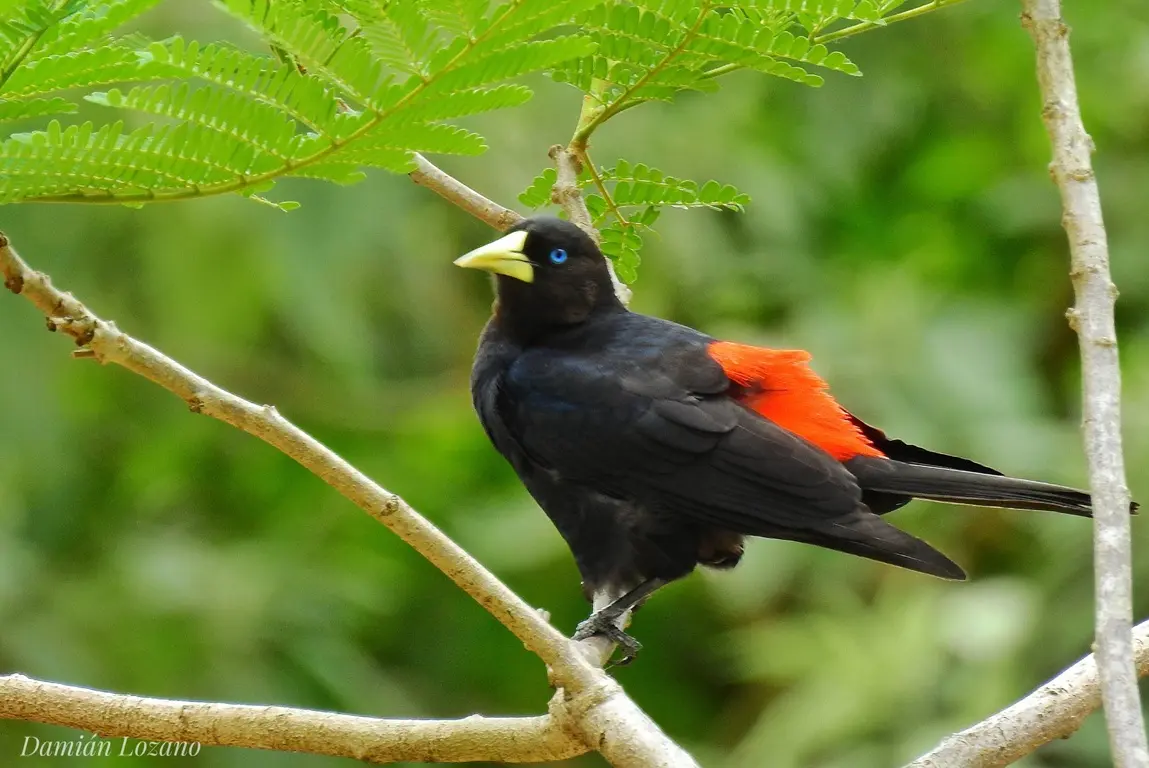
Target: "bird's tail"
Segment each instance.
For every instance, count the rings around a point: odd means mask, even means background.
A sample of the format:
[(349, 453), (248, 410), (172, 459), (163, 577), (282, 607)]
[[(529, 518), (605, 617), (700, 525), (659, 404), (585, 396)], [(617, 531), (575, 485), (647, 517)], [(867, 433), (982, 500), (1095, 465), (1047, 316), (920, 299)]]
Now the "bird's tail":
[[(1048, 510), (1088, 517), (1092, 515), (1090, 494), (1083, 491), (1058, 485), (966, 470), (866, 457), (859, 457), (847, 462), (847, 467), (865, 491), (969, 505), (1022, 509)], [(1134, 512), (1138, 506), (1133, 502), (1129, 511)]]
[(859, 504), (853, 513), (827, 521), (823, 524), (801, 529), (788, 529), (771, 533), (771, 537), (803, 542), (895, 565), (915, 571), (953, 580), (964, 580), (966, 575), (960, 566), (925, 542), (895, 527), (871, 511), (863, 504)]

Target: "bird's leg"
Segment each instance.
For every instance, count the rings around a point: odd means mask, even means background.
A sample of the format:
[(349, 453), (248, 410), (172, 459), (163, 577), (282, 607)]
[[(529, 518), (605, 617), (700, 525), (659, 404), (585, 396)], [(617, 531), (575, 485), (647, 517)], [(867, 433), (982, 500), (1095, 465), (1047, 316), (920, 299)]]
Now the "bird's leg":
[(595, 615), (602, 616), (604, 620), (615, 620), (636, 606), (652, 593), (666, 583), (664, 579), (653, 578), (645, 581), (599, 610), (595, 611)]
[(577, 626), (573, 640), (583, 640), (597, 635), (606, 637), (618, 645), (623, 650), (623, 656), (617, 665), (624, 665), (633, 660), (641, 648), (641, 644), (622, 630), (619, 620), (657, 589), (667, 582), (662, 579), (654, 578), (646, 581), (600, 608), (596, 607), (599, 599), (595, 600), (596, 608), (591, 615)]

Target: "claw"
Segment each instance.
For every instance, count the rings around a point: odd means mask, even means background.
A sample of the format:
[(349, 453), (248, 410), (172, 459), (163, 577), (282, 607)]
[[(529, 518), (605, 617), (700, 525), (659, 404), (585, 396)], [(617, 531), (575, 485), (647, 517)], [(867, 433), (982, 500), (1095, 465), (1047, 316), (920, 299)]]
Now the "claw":
[[(603, 636), (614, 642), (623, 654), (620, 660), (609, 666), (622, 666), (630, 663), (636, 656), (642, 645), (632, 637), (623, 632), (618, 624), (625, 623), (627, 614), (638, 607), (648, 596), (666, 582), (660, 578), (649, 578), (594, 612), (585, 620), (577, 626), (573, 639), (577, 641), (584, 640), (594, 636)], [(598, 608), (600, 595), (595, 593), (594, 604)]]
[(603, 636), (615, 643), (622, 652), (621, 658), (612, 665), (623, 666), (632, 662), (643, 645), (617, 627), (614, 622), (617, 617), (604, 610), (593, 614), (577, 626), (573, 639), (577, 641), (588, 639), (595, 636)]

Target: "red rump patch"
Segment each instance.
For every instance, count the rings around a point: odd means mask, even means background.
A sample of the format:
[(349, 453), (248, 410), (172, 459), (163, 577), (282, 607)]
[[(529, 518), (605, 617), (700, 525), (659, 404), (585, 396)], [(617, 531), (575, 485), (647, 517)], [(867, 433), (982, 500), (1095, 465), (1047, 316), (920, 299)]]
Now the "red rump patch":
[(777, 350), (725, 342), (713, 342), (707, 352), (723, 369), (729, 379), (745, 389), (735, 396), (740, 402), (776, 424), (818, 446), (841, 462), (859, 455), (885, 457), (863, 434), (829, 393), (827, 383), (809, 367), (810, 354), (801, 350)]

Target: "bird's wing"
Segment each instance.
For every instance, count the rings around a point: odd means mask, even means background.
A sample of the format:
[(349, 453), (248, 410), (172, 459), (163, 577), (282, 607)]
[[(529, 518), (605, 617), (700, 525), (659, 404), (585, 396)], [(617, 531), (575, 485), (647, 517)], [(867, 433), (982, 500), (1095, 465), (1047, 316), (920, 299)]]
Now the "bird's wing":
[(732, 379), (712, 351), (713, 344), (688, 340), (664, 341), (654, 349), (624, 348), (625, 353), (538, 350), (522, 357), (508, 370), (500, 391), (499, 415), (517, 445), (532, 462), (568, 480), (619, 497), (652, 501), (663, 510), (737, 533), (792, 539), (825, 546), (952, 578), (961, 577), (961, 570), (929, 546), (882, 521), (861, 503), (861, 491), (853, 476), (836, 457), (801, 434), (765, 416), (738, 398), (745, 385)]
[(730, 395), (744, 405), (765, 418), (814, 444), (841, 462), (859, 456), (883, 457), (883, 453), (875, 446), (861, 423), (857, 421), (830, 396), (828, 384), (809, 367), (810, 354), (802, 350), (771, 349), (726, 342), (714, 342), (707, 348), (707, 355), (720, 365), (732, 384)]

